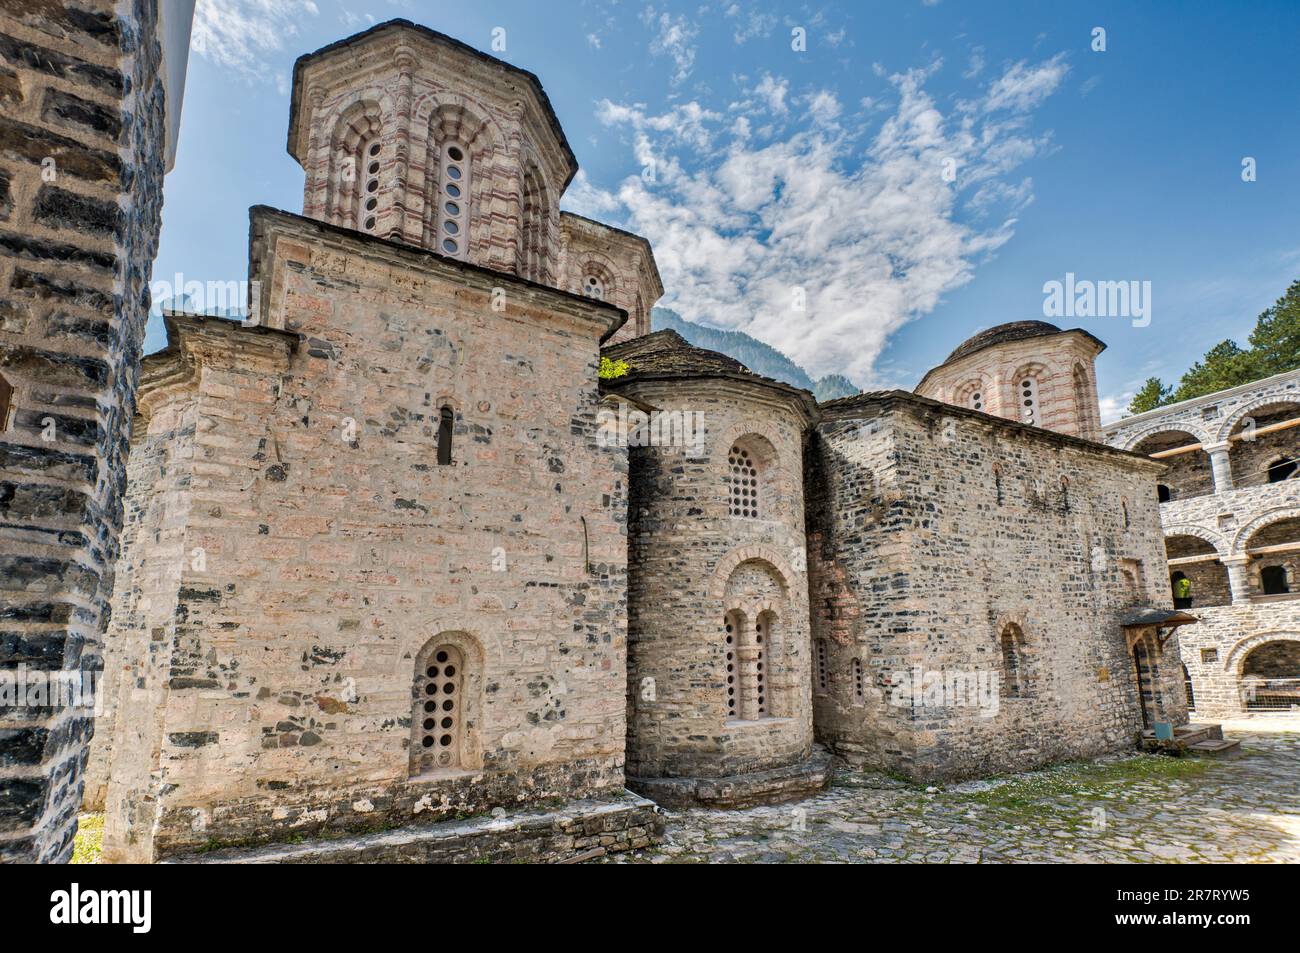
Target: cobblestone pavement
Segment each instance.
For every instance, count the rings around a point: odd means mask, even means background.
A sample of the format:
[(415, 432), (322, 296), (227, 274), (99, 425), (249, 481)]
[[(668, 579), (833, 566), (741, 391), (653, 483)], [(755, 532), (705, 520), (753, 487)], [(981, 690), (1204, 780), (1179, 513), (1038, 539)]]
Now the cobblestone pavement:
[(1300, 716), (1225, 722), (1225, 737), (1241, 739), (1244, 754), (1236, 760), (1184, 759), (1144, 755), (1107, 758), (1090, 764), (1073, 764), (1004, 780), (925, 788), (876, 774), (842, 771), (828, 791), (800, 803), (738, 811), (692, 810), (670, 814), (667, 841), (661, 847), (608, 858), (621, 863), (740, 862), (1047, 862), (1051, 863), (1300, 862)]

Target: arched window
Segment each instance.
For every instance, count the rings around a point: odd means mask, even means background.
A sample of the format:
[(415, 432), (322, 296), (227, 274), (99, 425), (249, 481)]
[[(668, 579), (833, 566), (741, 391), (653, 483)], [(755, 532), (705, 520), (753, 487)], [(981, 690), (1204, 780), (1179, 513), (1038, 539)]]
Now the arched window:
[(1269, 483), (1281, 482), (1290, 478), (1296, 472), (1298, 464), (1295, 459), (1283, 457), (1269, 464), (1267, 474)]
[(437, 465), (450, 465), (452, 461), (452, 442), (454, 426), (454, 413), (451, 407), (445, 406), (440, 410), (437, 443)]
[(1038, 378), (1031, 374), (1026, 374), (1018, 379), (1016, 386), (1017, 394), (1017, 400), (1020, 410), (1020, 422), (1035, 426), (1040, 425), (1039, 390)]
[(434, 212), (430, 219), (438, 224), (434, 236), (436, 249), (444, 255), (463, 260), (467, 258), (469, 217), (468, 208), (471, 191), (471, 177), (470, 156), (464, 144), (456, 140), (448, 140), (439, 144), (440, 148), (437, 193), (434, 197)]
[(726, 614), (724, 621), (724, 680), (726, 695), (727, 719), (736, 719), (740, 717), (740, 704), (739, 681), (740, 676), (739, 655), (740, 642), (744, 628), (744, 615), (737, 611), (733, 611)]
[(1126, 498), (1121, 498), (1121, 504), (1123, 517), (1124, 527), (1128, 529), (1131, 525), (1131, 521)]
[(749, 449), (737, 444), (730, 449), (728, 462), (730, 467), (729, 498), (730, 516), (735, 517), (753, 519), (760, 518), (759, 473), (757, 461)]
[(605, 288), (603, 280), (597, 275), (589, 273), (585, 276), (581, 290), (583, 295), (599, 300), (604, 300), (605, 296)]
[(1290, 591), (1287, 580), (1286, 569), (1283, 565), (1262, 566), (1260, 573), (1263, 595), (1276, 595), (1285, 594)]
[(865, 702), (865, 686), (861, 659), (855, 657), (852, 661), (852, 672), (854, 687), (854, 697), (856, 703), (861, 704)]
[(380, 174), (385, 157), (380, 107), (374, 102), (357, 102), (340, 116), (331, 137), (326, 205), (328, 220), (333, 224), (372, 233), (376, 230), (381, 196)]
[(411, 761), (411, 776), (438, 770), (462, 768), (465, 731), (464, 693), (462, 689), (465, 681), (465, 659), (460, 649), (450, 643), (434, 645), (417, 656), (412, 718), (413, 738)]
[(360, 185), (357, 196), (357, 207), (354, 221), (358, 222), (360, 230), (373, 234), (377, 224), (379, 177), (382, 161), (383, 146), (376, 135), (364, 139), (360, 153)]
[(1003, 696), (1013, 698), (1024, 697), (1026, 693), (1024, 662), (1024, 638), (1022, 630), (1013, 622), (1004, 627), (1000, 636), (1000, 645), (1002, 661)]
[(1172, 498), (1172, 493), (1170, 487), (1164, 484), (1157, 484), (1157, 493), (1158, 501), (1162, 503), (1169, 502)]
[(0, 432), (7, 430), (13, 402), (14, 388), (4, 376), (0, 374)]

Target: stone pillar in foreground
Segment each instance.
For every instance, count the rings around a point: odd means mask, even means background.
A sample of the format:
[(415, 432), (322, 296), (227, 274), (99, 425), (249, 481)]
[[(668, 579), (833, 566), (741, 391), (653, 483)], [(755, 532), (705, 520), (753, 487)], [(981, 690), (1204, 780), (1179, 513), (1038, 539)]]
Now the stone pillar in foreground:
[(75, 683), (98, 672), (121, 521), (127, 444), (149, 299), (149, 279), (158, 236), (163, 182), (170, 140), (166, 89), (178, 109), (193, 3), (150, 0), (68, 0), (58, 3), (0, 0), (0, 861), (63, 862), (71, 853), (92, 721), (90, 707), (53, 704), (46, 685)]

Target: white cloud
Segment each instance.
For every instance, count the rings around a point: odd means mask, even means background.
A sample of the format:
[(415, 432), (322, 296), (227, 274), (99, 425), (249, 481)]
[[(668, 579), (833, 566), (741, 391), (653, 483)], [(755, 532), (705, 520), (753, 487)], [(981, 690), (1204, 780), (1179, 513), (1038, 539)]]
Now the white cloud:
[(832, 125), (841, 113), (841, 106), (834, 93), (828, 90), (821, 90), (807, 97), (806, 103), (809, 114), (814, 122), (819, 125)]
[(1057, 89), (1069, 68), (1064, 62), (1064, 54), (1059, 54), (1050, 60), (1027, 68), (1024, 61), (1014, 64), (989, 90), (985, 105), (989, 111), (1004, 109), (1021, 112), (1034, 108)]
[(274, 74), (268, 64), (269, 55), (284, 48), (286, 40), (297, 34), (299, 21), (305, 16), (319, 16), (319, 10), (314, 0), (198, 0), (193, 21), (191, 47), (194, 52), (222, 66), (238, 71), (250, 79), (262, 80), (271, 78)]
[(986, 63), (984, 55), (984, 47), (978, 46), (971, 51), (968, 69), (962, 74), (964, 78), (971, 79), (975, 78), (984, 70)]
[(602, 44), (600, 36), (595, 33), (587, 33), (586, 38), (589, 45), (594, 48), (600, 49)]
[(753, 11), (741, 18), (741, 7), (737, 4), (733, 4), (726, 10), (726, 16), (740, 20), (735, 29), (733, 36), (734, 42), (739, 45), (751, 39), (769, 37), (777, 25), (778, 21), (776, 15)]
[(667, 55), (673, 60), (675, 69), (671, 79), (673, 85), (679, 85), (688, 77), (693, 67), (696, 51), (692, 42), (698, 33), (697, 29), (684, 15), (674, 16), (666, 12), (656, 13), (653, 7), (648, 7), (643, 15), (644, 22), (657, 29), (649, 48), (653, 55)]
[(785, 100), (788, 90), (788, 82), (782, 78), (775, 78), (769, 74), (765, 74), (753, 92), (765, 100), (770, 111), (776, 114), (785, 114), (788, 109)]
[(1127, 391), (1120, 394), (1108, 395), (1101, 398), (1099, 402), (1101, 422), (1105, 425), (1123, 418), (1135, 395), (1135, 391)]
[[(816, 375), (840, 371), (866, 387), (880, 382), (874, 366), (890, 334), (910, 320), (934, 310), (944, 294), (970, 281), (978, 264), (1012, 237), (1015, 222), (1001, 205), (1021, 206), (1032, 198), (1031, 183), (1008, 174), (1048, 146), (1050, 137), (1026, 134), (1027, 110), (1047, 94), (1040, 78), (1032, 95), (1014, 93), (1051, 63), (1031, 68), (1019, 63), (989, 86), (984, 95), (943, 114), (923, 85), (938, 64), (889, 77), (898, 102), (862, 153), (861, 142), (831, 123), (840, 106), (833, 93), (812, 93), (798, 129), (774, 141), (749, 139), (749, 126), (691, 101), (657, 116), (639, 104), (600, 103), (597, 116), (608, 126), (631, 128), (637, 161), (654, 163), (656, 177), (629, 176), (614, 191), (602, 191), (584, 180), (565, 199), (640, 232), (651, 239), (668, 292), (663, 302), (688, 318), (722, 328), (743, 330), (785, 352)], [(786, 83), (766, 76), (759, 88), (771, 109), (785, 104)], [(946, 182), (942, 172), (949, 157), (959, 164), (958, 182)], [(806, 294), (807, 311), (794, 310), (796, 288)], [(959, 212), (975, 203), (975, 222), (959, 221)]]

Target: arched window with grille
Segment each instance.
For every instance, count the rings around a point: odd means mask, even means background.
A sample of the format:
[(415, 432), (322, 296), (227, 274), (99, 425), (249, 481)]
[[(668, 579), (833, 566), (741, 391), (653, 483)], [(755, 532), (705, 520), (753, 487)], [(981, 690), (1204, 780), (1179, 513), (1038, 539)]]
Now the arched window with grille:
[(1041, 426), (1041, 412), (1039, 400), (1039, 378), (1034, 374), (1026, 372), (1019, 377), (1016, 382), (1017, 405), (1019, 409), (1019, 420), (1023, 423), (1035, 426)]
[(379, 106), (372, 102), (358, 102), (346, 110), (335, 125), (330, 141), (329, 168), (327, 186), (327, 219), (334, 224), (371, 233), (377, 231), (383, 195), (382, 174), (385, 162), (392, 157), (385, 154), (386, 146), (382, 133), (382, 121)]
[(466, 707), (466, 693), (464, 689), (467, 679), (465, 651), (451, 641), (435, 637), (417, 657), (413, 698), (411, 768), (412, 776), (443, 770), (456, 770), (465, 767)]
[(733, 720), (741, 717), (740, 655), (740, 647), (745, 627), (745, 616), (736, 609), (727, 613), (724, 619), (724, 683), (727, 720)]
[(383, 144), (376, 135), (363, 141), (360, 153), (360, 180), (356, 198), (357, 206), (354, 219), (359, 229), (368, 233), (375, 233), (377, 224), (380, 177), (383, 159)]
[(431, 215), (433, 248), (442, 254), (461, 260), (467, 259), (469, 232), (469, 202), (471, 194), (471, 159), (467, 148), (460, 140), (450, 139), (438, 143), (438, 171)]

